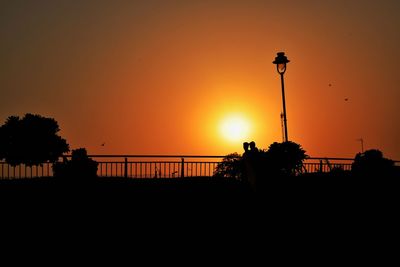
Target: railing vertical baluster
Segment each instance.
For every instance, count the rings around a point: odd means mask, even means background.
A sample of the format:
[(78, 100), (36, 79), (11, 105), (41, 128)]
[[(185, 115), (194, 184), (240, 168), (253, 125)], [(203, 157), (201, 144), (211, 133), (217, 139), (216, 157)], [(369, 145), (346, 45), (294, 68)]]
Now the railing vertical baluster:
[(184, 163), (184, 158), (181, 158), (181, 178), (184, 178), (184, 167), (185, 161)]
[(203, 167), (203, 163), (201, 161), (200, 164), (200, 172), (199, 176), (203, 176), (203, 170), (202, 172)]
[(138, 171), (137, 164), (139, 163), (135, 162), (135, 178), (139, 178), (137, 176), (137, 169)]
[(163, 178), (166, 178), (166, 162), (164, 162), (164, 169)]
[(127, 178), (128, 176), (128, 160), (126, 156), (125, 159), (125, 167), (124, 172), (125, 170), (124, 177)]

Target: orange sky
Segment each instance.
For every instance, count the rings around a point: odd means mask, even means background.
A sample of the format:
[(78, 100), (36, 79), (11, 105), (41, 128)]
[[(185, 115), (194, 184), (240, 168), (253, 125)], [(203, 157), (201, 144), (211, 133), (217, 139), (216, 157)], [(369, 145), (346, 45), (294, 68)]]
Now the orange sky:
[(356, 139), (363, 137), (366, 148), (379, 148), (388, 157), (400, 160), (400, 128), (397, 104), (400, 99), (399, 83), (400, 37), (400, 1), (390, 1), (163, 1), (38, 1), (0, 1), (0, 119), (2, 124), (9, 115), (22, 115), (28, 112), (54, 117), (62, 128), (61, 135), (66, 138), (72, 148), (86, 147), (91, 154), (225, 154), (241, 150), (241, 141), (232, 143), (223, 138), (219, 131), (222, 119), (231, 114), (240, 114), (248, 120), (252, 126), (250, 139), (255, 141), (261, 149), (274, 142), (282, 140), (280, 121), (281, 103), (280, 79), (272, 62), (277, 51), (285, 51), (290, 61), (285, 78), (289, 139), (301, 144), (311, 156), (352, 157), (360, 150), (360, 144)]

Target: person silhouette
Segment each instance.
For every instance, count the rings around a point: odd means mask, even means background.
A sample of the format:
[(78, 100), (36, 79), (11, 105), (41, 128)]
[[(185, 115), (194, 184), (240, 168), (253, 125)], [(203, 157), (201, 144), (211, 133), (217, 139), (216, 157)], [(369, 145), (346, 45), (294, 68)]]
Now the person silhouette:
[(247, 179), (250, 185), (255, 192), (256, 189), (257, 177), (259, 169), (259, 151), (254, 140), (249, 143), (250, 150), (248, 154), (247, 165), (248, 174)]
[(249, 161), (249, 152), (250, 154), (249, 148), (249, 144), (248, 142), (244, 142), (243, 145), (244, 152), (242, 156), (242, 162), (241, 166), (242, 170), (242, 180), (243, 182), (247, 182), (248, 180), (247, 175), (248, 177)]
[(249, 150), (249, 143), (248, 142), (244, 142), (243, 145), (243, 147), (244, 151), (243, 156), (248, 156)]
[(255, 142), (253, 141), (252, 140), (249, 144), (250, 148), (250, 151), (252, 155), (256, 155), (257, 152), (259, 152), (258, 148), (256, 146)]

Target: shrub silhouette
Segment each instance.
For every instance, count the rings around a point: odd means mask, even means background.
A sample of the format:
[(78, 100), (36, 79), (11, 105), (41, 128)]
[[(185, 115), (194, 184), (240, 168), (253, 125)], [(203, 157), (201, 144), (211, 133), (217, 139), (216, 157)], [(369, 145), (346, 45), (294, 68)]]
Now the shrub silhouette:
[(368, 177), (384, 175), (385, 176), (390, 175), (394, 173), (394, 162), (391, 160), (383, 157), (383, 153), (379, 150), (375, 149), (371, 149), (364, 152), (365, 153), (360, 153), (356, 154), (354, 161), (352, 165), (352, 172), (357, 176)]
[(57, 134), (60, 130), (57, 122), (51, 118), (46, 118), (39, 115), (27, 114), (21, 119), (17, 116), (11, 116), (6, 120), (5, 124), (0, 127), (0, 159), (5, 159), (7, 163), (13, 166), (21, 164), (26, 164), (27, 166), (38, 165), (48, 161), (51, 162), (56, 162), (62, 154), (69, 151), (69, 146), (66, 141)]
[(218, 163), (215, 171), (214, 172), (214, 177), (225, 178), (231, 178), (240, 179), (242, 176), (242, 158), (237, 152), (229, 154), (223, 158), (222, 162)]
[(261, 152), (261, 157), (262, 165), (264, 165), (263, 170), (262, 170), (264, 174), (270, 174), (282, 176), (290, 176), (298, 174), (302, 172), (303, 162), (307, 157), (305, 150), (302, 149), (301, 145), (290, 141), (279, 143), (275, 142), (269, 146), (269, 149), (265, 152)]
[[(307, 157), (306, 153), (299, 144), (289, 141), (288, 142), (278, 143), (276, 142), (270, 145), (267, 151), (260, 150), (255, 152), (245, 153), (243, 157), (236, 153), (229, 154), (218, 164), (214, 173), (214, 177), (220, 177), (242, 179), (246, 180), (252, 176), (257, 180), (256, 183), (260, 182), (263, 179), (260, 177), (271, 176), (287, 176), (296, 175), (302, 172), (303, 162)], [(251, 173), (244, 173), (247, 171), (251, 170)]]
[(78, 148), (80, 149), (73, 150), (71, 160), (64, 159), (64, 161), (53, 164), (53, 172), (55, 177), (72, 179), (77, 177), (82, 178), (97, 178), (97, 173), (98, 163), (87, 156), (87, 152), (85, 148)]

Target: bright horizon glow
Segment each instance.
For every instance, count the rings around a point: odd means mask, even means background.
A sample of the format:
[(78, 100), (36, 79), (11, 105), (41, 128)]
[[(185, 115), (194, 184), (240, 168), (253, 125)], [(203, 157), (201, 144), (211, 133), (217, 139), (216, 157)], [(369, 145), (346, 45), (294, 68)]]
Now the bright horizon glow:
[(224, 140), (231, 142), (236, 142), (244, 140), (249, 138), (250, 134), (250, 121), (243, 116), (238, 114), (233, 114), (228, 116), (223, 119), (220, 125), (220, 132)]

